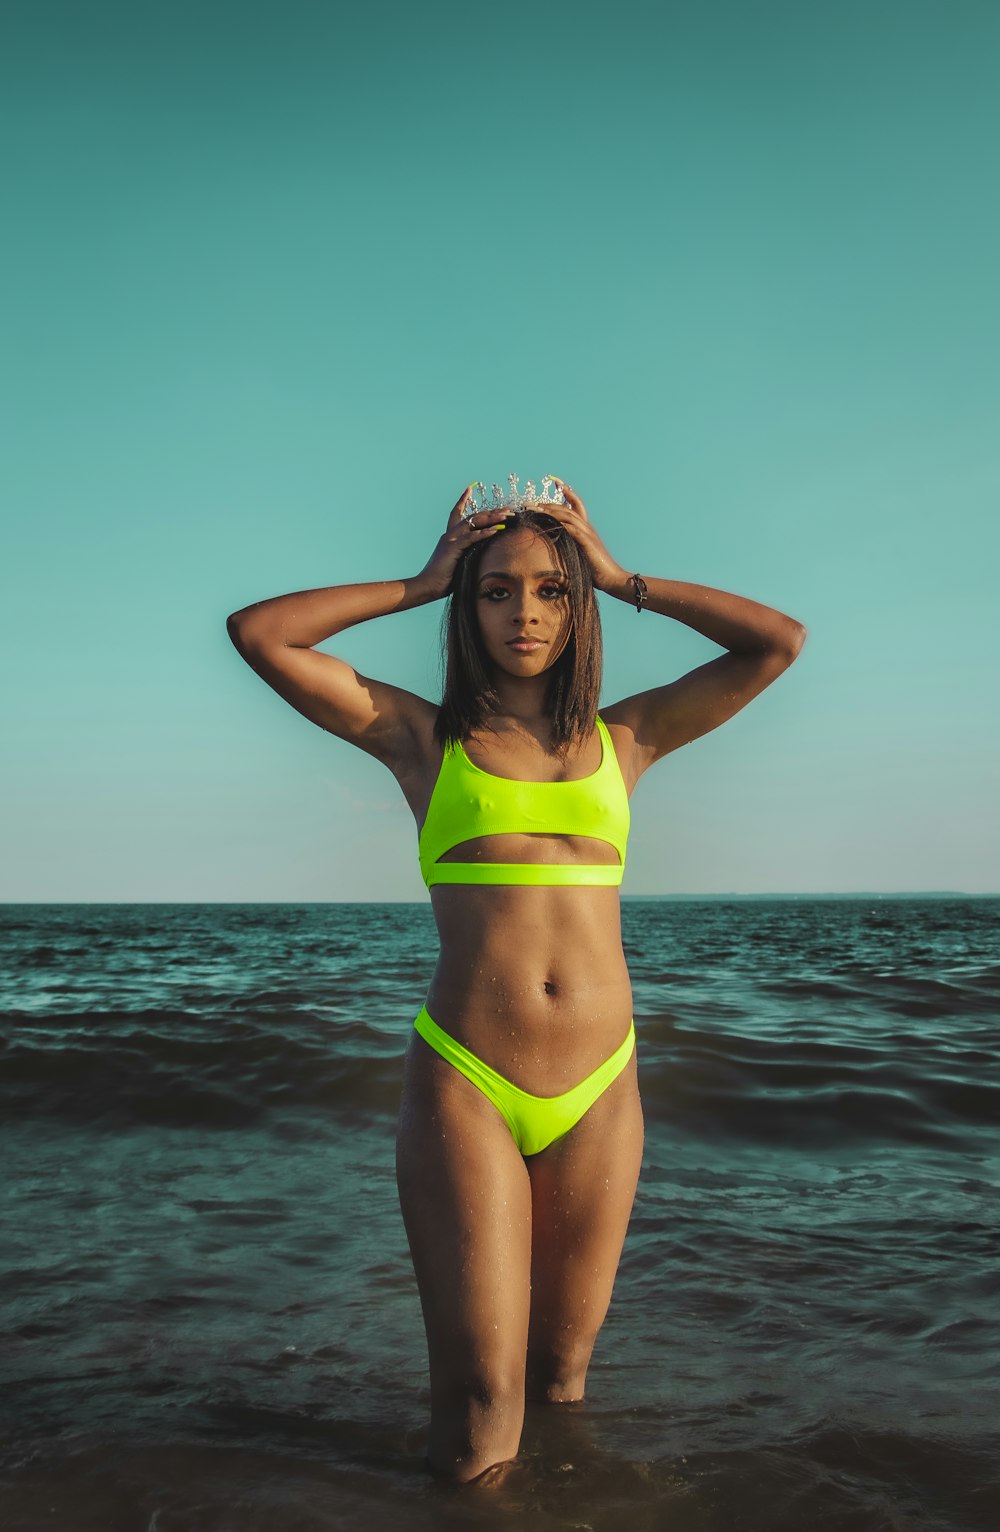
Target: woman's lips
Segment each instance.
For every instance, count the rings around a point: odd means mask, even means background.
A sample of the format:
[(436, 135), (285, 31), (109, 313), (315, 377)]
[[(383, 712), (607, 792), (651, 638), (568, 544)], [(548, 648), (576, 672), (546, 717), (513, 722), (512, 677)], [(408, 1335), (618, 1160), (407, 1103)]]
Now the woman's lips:
[(508, 646), (517, 651), (526, 653), (531, 652), (542, 646), (542, 641), (535, 639), (517, 639), (506, 642)]

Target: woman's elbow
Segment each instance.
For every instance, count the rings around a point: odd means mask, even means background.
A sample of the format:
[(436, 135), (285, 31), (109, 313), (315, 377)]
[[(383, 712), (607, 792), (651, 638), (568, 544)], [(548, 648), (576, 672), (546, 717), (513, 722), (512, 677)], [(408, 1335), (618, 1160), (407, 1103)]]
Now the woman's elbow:
[(789, 665), (795, 660), (801, 651), (808, 635), (808, 631), (804, 625), (793, 619), (789, 619), (789, 628), (787, 636), (783, 644), (783, 651)]
[(226, 627), (229, 638), (238, 651), (243, 653), (246, 645), (246, 611), (242, 610), (230, 614), (226, 620)]

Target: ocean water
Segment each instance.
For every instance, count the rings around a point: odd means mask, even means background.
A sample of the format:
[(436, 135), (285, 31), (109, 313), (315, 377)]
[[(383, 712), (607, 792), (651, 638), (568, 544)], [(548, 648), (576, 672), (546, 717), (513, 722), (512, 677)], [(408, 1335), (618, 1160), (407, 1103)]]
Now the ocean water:
[(403, 1053), (435, 959), (434, 929), (428, 905), (92, 905), (0, 906), (0, 1087), (3, 1242), (0, 1246), (0, 1519), (7, 1532), (314, 1532), (363, 1526), (763, 1532), (996, 1529), (1000, 1517), (1000, 899), (624, 901), (624, 940), (632, 974), (647, 1144), (633, 1222), (583, 1404), (529, 1410), (519, 1461), (499, 1485), (455, 1488), (429, 1480), (422, 1468), (428, 1400), (423, 1331), (393, 1180), (393, 1128)]

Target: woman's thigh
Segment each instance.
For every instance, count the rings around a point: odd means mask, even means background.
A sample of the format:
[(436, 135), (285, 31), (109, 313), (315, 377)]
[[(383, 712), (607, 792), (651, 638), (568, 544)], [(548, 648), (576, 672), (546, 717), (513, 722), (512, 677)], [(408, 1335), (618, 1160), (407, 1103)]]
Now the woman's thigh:
[(532, 1294), (528, 1364), (536, 1393), (550, 1385), (556, 1398), (563, 1383), (569, 1387), (568, 1397), (579, 1396), (593, 1346), (607, 1312), (634, 1200), (643, 1150), (643, 1120), (637, 1085), (635, 1055), (625, 1069), (566, 1136), (527, 1161), (532, 1193)]
[(501, 1115), (474, 1085), (414, 1035), (407, 1057), (397, 1139), (396, 1164), (400, 1201), (421, 1298), (429, 1349), (432, 1397), (463, 1391), (523, 1390), (531, 1280), (531, 1190), (525, 1164)]

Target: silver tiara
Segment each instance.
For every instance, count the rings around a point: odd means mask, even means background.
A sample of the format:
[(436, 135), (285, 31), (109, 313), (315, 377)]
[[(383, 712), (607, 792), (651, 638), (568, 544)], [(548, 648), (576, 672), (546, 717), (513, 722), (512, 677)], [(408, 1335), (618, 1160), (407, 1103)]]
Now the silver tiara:
[(469, 502), (462, 514), (466, 519), (483, 511), (506, 510), (520, 510), (533, 503), (566, 505), (566, 501), (562, 491), (555, 486), (552, 478), (547, 475), (541, 479), (541, 493), (533, 481), (526, 481), (523, 491), (519, 489), (519, 475), (512, 473), (507, 476), (509, 489), (505, 492), (499, 483), (494, 482), (489, 493), (484, 483), (477, 481), (472, 485)]

